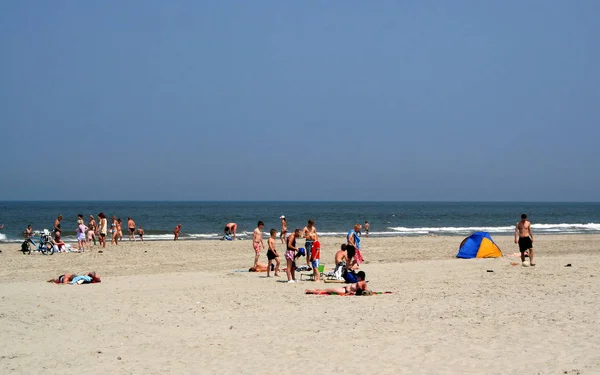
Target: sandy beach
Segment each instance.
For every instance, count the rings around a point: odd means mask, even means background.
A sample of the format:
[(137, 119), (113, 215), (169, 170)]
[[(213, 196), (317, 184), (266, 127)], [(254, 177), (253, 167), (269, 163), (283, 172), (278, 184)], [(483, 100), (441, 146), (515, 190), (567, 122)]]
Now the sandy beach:
[[(0, 359), (0, 373), (31, 374), (85, 373), (100, 374), (291, 374), (295, 373), (438, 374), (600, 374), (600, 337), (598, 333), (600, 289), (600, 235), (536, 236), (537, 267), (511, 266), (518, 258), (460, 260), (454, 259), (461, 237), (421, 237), (363, 238), (364, 269), (371, 289), (393, 293), (366, 297), (304, 295), (304, 289), (333, 285), (306, 281), (286, 285), (284, 272), (281, 278), (266, 278), (264, 274), (241, 272), (250, 266), (254, 256), (250, 241), (123, 242), (119, 247), (109, 246), (102, 255), (95, 249), (81, 253), (22, 256), (18, 244), (0, 244), (0, 295), (2, 301)], [(96, 270), (104, 280), (100, 284), (71, 286), (53, 285), (44, 281), (67, 272), (82, 272)], [(333, 267), (333, 255), (344, 238), (322, 238), (322, 264)], [(495, 236), (495, 240), (506, 256), (518, 252), (511, 236)]]

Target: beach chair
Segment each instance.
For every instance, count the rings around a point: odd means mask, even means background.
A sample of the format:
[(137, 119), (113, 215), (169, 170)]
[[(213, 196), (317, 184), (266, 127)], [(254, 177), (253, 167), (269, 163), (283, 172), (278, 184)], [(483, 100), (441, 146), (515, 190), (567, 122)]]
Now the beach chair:
[[(309, 281), (310, 280), (314, 280), (314, 273), (310, 272), (312, 273), (300, 273), (300, 279), (303, 280), (303, 276), (307, 277)], [(320, 278), (322, 278), (324, 274), (325, 266), (323, 265), (319, 265), (318, 268), (319, 275), (322, 277)]]

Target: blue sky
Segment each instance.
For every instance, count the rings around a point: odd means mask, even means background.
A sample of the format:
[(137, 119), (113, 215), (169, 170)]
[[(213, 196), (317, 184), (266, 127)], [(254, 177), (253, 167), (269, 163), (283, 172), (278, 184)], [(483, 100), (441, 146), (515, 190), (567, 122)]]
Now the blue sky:
[(0, 176), (0, 200), (369, 200), (600, 201), (600, 129), (600, 50), (598, 46), (600, 1), (150, 1), (0, 1), (0, 140), (3, 161)]

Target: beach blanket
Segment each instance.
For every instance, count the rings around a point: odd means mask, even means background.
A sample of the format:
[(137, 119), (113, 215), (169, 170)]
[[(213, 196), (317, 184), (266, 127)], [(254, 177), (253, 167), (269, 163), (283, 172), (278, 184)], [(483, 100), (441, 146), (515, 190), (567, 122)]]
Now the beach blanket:
[(305, 293), (307, 294), (320, 295), (324, 295), (345, 296), (364, 296), (377, 295), (388, 294), (392, 294), (392, 292), (390, 291), (379, 292), (371, 291), (366, 291), (361, 294), (358, 295), (354, 293), (339, 294), (333, 293), (329, 293), (325, 291), (320, 291), (322, 292), (314, 293)]

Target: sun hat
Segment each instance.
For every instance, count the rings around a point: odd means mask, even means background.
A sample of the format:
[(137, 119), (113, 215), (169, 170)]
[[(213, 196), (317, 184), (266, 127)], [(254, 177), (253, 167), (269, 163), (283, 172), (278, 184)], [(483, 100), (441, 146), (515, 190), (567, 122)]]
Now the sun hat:
[(286, 216), (282, 215), (281, 214), (280, 219), (285, 219), (285, 217)]

